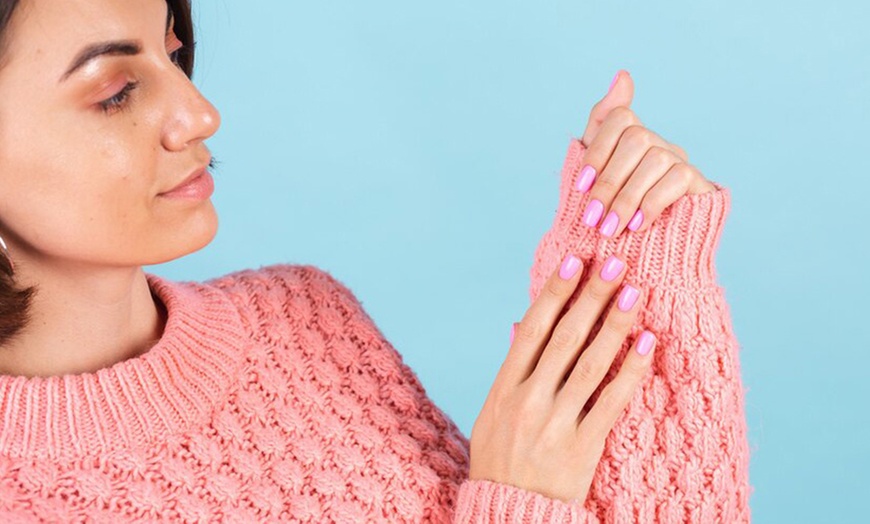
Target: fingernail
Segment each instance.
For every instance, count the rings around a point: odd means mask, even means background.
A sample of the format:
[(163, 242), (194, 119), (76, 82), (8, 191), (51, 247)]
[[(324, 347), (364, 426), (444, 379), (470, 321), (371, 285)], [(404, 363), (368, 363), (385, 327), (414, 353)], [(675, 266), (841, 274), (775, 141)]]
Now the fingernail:
[(639, 290), (630, 285), (626, 284), (623, 288), (619, 296), (617, 304), (618, 308), (622, 311), (627, 311), (631, 309), (636, 302), (639, 295)]
[(608, 94), (611, 90), (612, 91), (613, 86), (615, 85), (618, 79), (619, 75), (619, 71), (617, 71), (617, 72), (613, 78), (611, 83), (608, 89)]
[(615, 256), (611, 255), (605, 262), (600, 273), (601, 277), (606, 281), (611, 281), (615, 279), (617, 275), (619, 275), (625, 265), (624, 262), (619, 259)]
[(641, 355), (647, 355), (653, 347), (655, 341), (655, 337), (650, 331), (644, 330), (639, 337), (637, 345), (637, 352)]
[(603, 222), (600, 231), (604, 236), (609, 237), (613, 235), (617, 228), (619, 221), (619, 217), (615, 212), (611, 210)]
[(510, 343), (513, 343), (515, 336), (517, 323), (512, 323), (511, 329), (510, 332)]
[(583, 221), (587, 226), (594, 227), (598, 222), (604, 209), (603, 203), (597, 199), (593, 199), (587, 206), (583, 217)]
[(632, 231), (637, 231), (643, 223), (644, 217), (643, 213), (639, 208), (632, 218), (626, 227)]
[(559, 274), (562, 279), (567, 280), (573, 277), (577, 272), (580, 267), (580, 260), (576, 257), (572, 255), (568, 255), (563, 261), (560, 268)]
[(580, 176), (576, 183), (576, 188), (578, 191), (585, 192), (589, 190), (593, 183), (596, 175), (596, 170), (590, 165), (586, 165), (581, 171)]

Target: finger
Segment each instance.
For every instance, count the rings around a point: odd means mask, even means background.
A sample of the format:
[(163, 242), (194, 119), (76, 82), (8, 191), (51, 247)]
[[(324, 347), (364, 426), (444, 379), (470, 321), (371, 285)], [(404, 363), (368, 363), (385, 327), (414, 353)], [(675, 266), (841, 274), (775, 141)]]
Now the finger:
[(594, 340), (580, 356), (576, 363), (572, 362), (567, 371), (571, 373), (562, 388), (558, 393), (554, 404), (555, 416), (566, 423), (576, 424), (578, 415), (611, 367), (615, 357), (624, 344), (636, 319), (640, 305), (644, 303), (643, 293), (639, 288), (626, 283), (622, 288), (617, 299), (611, 307)]
[[(652, 146), (667, 147), (667, 142), (651, 130), (641, 125), (633, 124), (625, 128), (615, 140), (615, 149), (604, 150), (599, 153), (605, 160), (599, 176), (589, 191), (590, 199), (583, 216), (583, 223), (589, 227), (600, 226), (605, 236), (612, 236), (613, 226), (618, 226), (622, 220), (610, 213), (613, 200), (632, 175), (632, 174)], [(611, 143), (615, 139), (608, 137), (607, 144)], [(630, 117), (624, 117), (619, 120), (628, 121)], [(597, 148), (597, 143), (591, 147)], [(608, 147), (602, 144), (601, 148)]]
[(680, 162), (680, 158), (671, 150), (656, 145), (647, 150), (641, 161), (610, 205), (610, 210), (601, 225), (600, 230), (601, 234), (606, 237), (616, 237), (627, 227), (631, 226), (631, 230), (635, 231), (652, 217), (651, 212), (654, 210), (644, 208), (643, 200), (649, 190), (657, 184), (674, 165)]
[(625, 130), (634, 125), (642, 125), (635, 113), (629, 108), (622, 106), (617, 106), (607, 115), (595, 137), (594, 141), (586, 143), (588, 147), (584, 153), (583, 164), (575, 184), (575, 189), (581, 192), (587, 192), (598, 178), (598, 174), (604, 169)]
[(680, 157), (682, 161), (688, 163), (688, 156), (684, 149), (677, 145), (673, 143), (668, 142), (668, 148), (670, 149)]
[(655, 337), (650, 331), (644, 330), (636, 339), (631, 349), (627, 354), (616, 376), (603, 390), (587, 414), (581, 421), (577, 428), (578, 438), (604, 442), (619, 416), (623, 413), (652, 364), (652, 359), (656, 343)]
[(634, 91), (634, 82), (627, 70), (619, 70), (614, 78), (614, 80), (609, 90), (605, 96), (595, 104), (590, 112), (589, 118), (581, 140), (584, 145), (588, 146), (592, 144), (596, 137), (600, 128), (612, 109), (619, 106), (629, 107), (632, 103)]
[(575, 290), (583, 272), (583, 262), (577, 257), (569, 254), (550, 276), (541, 292), (529, 308), (514, 330), (512, 342), (507, 355), (495, 380), (500, 386), (509, 387), (520, 384), (530, 375), (537, 363), (540, 352), (550, 337), (552, 329), (567, 302)]
[(672, 165), (662, 177), (650, 188), (646, 192), (639, 205), (644, 220), (635, 231), (641, 232), (646, 230), (662, 213), (667, 207), (687, 193), (696, 172), (691, 165), (679, 162)]
[(555, 395), (581, 350), (594, 326), (625, 276), (625, 262), (616, 256), (611, 256), (597, 266), (595, 271), (581, 291), (576, 301), (558, 322), (530, 379), (542, 387), (542, 390), (551, 392)]

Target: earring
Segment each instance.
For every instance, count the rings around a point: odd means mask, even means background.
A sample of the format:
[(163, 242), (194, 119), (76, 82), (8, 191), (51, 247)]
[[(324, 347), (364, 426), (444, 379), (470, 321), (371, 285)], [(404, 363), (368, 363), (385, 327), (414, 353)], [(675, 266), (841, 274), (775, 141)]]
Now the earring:
[(9, 262), (11, 270), (14, 272), (14, 263), (9, 253), (8, 248), (5, 242), (2, 237), (1, 235), (0, 237), (0, 247), (2, 247), (2, 254), (6, 257)]

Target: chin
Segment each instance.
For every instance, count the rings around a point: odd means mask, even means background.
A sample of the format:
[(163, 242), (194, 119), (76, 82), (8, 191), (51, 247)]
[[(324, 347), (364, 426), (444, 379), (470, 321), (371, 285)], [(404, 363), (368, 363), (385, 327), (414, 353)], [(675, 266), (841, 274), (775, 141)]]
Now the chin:
[(174, 260), (196, 252), (210, 244), (217, 234), (218, 224), (218, 217), (214, 207), (210, 201), (196, 210), (194, 215), (189, 217), (181, 223), (173, 226), (174, 234), (169, 236), (156, 233), (152, 236), (157, 244), (164, 247), (159, 251), (164, 254), (155, 261), (146, 262), (146, 265), (160, 264)]

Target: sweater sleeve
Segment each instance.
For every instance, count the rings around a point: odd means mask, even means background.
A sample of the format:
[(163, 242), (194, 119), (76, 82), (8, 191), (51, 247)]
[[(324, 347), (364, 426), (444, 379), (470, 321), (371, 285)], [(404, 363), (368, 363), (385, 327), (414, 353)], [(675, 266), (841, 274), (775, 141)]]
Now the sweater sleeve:
[(343, 312), (345, 334), (359, 350), (359, 365), (378, 378), (382, 405), (396, 422), (392, 427), (401, 428), (390, 444), (413, 458), (404, 468), (405, 481), (414, 485), (424, 503), (422, 521), (447, 523), (488, 524), (516, 523), (535, 524), (555, 523), (595, 524), (599, 522), (595, 515), (581, 504), (570, 503), (511, 485), (480, 479), (470, 480), (468, 476), (470, 461), (470, 441), (447, 415), (430, 399), (416, 374), (403, 360), (402, 356), (383, 335), (356, 297), (343, 283), (326, 272), (310, 266), (326, 278), (331, 289), (332, 300)]
[(590, 194), (574, 190), (575, 181), (582, 166), (585, 149), (579, 139), (572, 138), (562, 167), (559, 199), (554, 222), (538, 244), (530, 274), (530, 300), (537, 298), (547, 278), (569, 251), (593, 265), (616, 252), (629, 266), (624, 282), (637, 283), (646, 290), (646, 299), (630, 335), (604, 380), (591, 398), (593, 402), (617, 372), (631, 341), (645, 328), (654, 331), (658, 340), (652, 369), (609, 434), (586, 504), (602, 521), (611, 522), (750, 522), (748, 467), (749, 454), (738, 349), (724, 290), (716, 281), (715, 254), (730, 206), (730, 190), (715, 181), (713, 192), (685, 195), (669, 206), (645, 231), (633, 232), (626, 229), (616, 238), (603, 237), (597, 229), (586, 226), (580, 221)]

